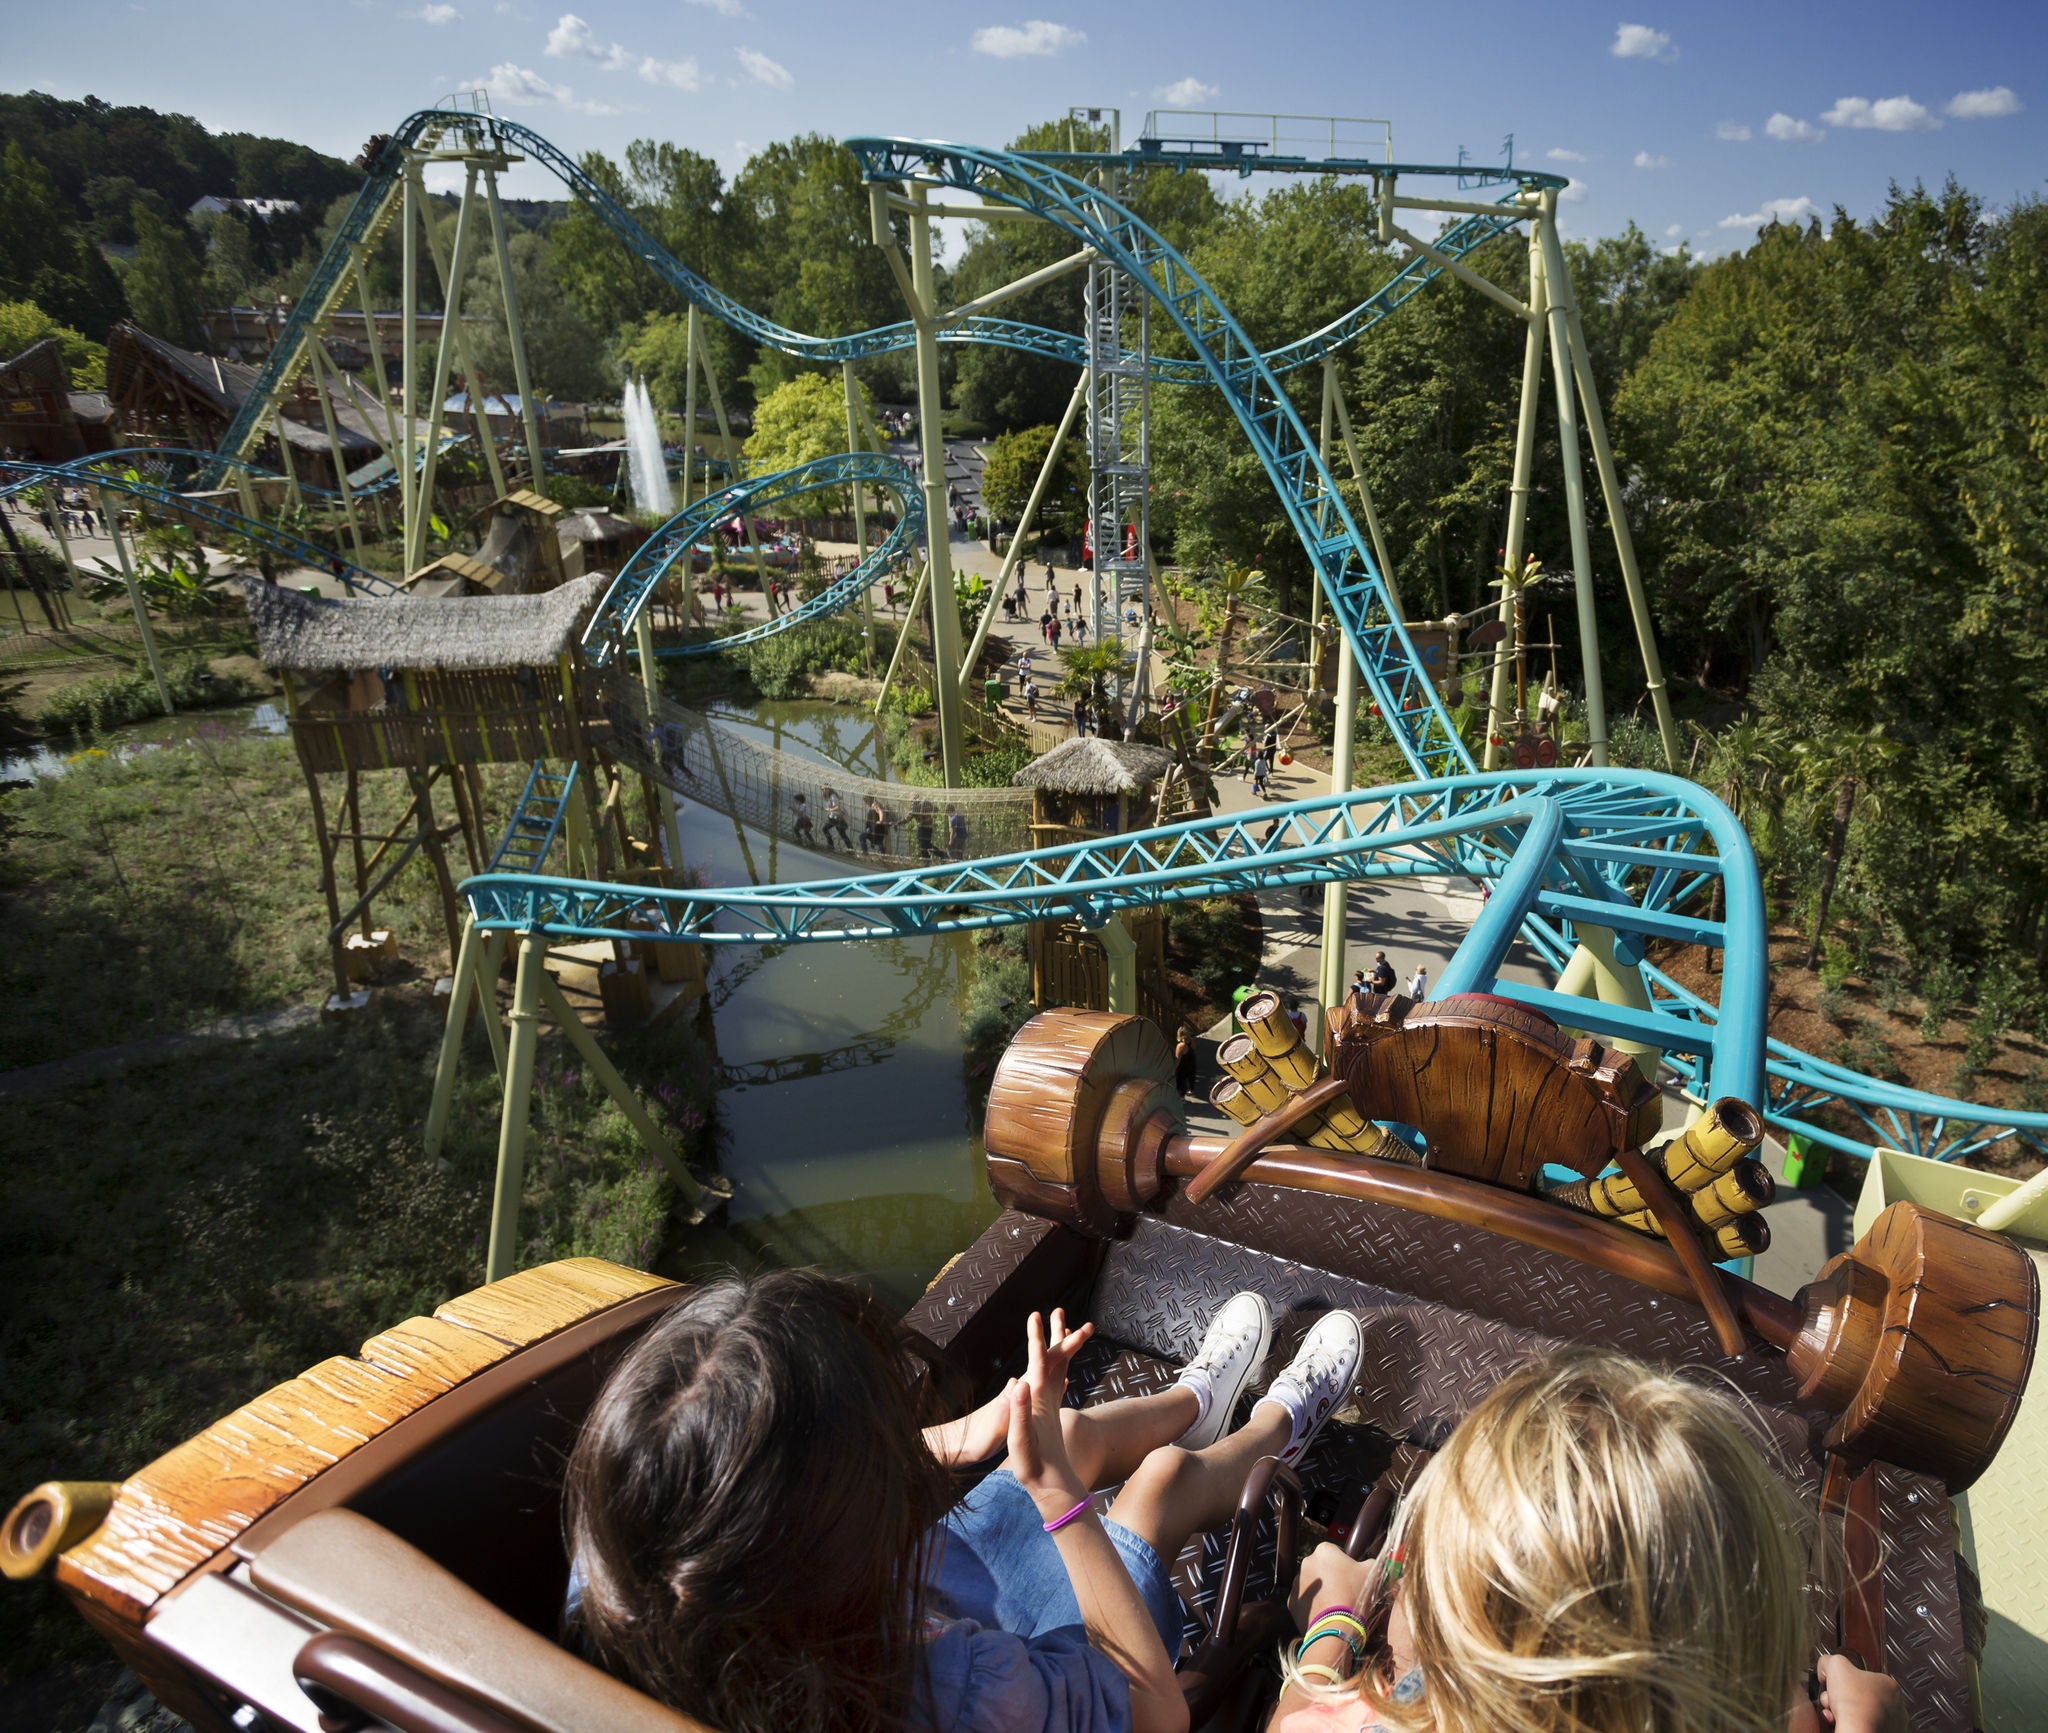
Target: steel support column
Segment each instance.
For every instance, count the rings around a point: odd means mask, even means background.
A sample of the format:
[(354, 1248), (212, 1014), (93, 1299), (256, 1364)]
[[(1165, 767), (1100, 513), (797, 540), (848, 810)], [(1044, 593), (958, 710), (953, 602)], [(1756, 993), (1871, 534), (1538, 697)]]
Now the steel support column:
[(1578, 426), (1565, 299), (1570, 293), (1554, 231), (1556, 193), (1547, 191), (1537, 226), (1542, 237), (1546, 270), (1550, 356), (1559, 422), (1560, 455), (1566, 497), (1589, 732), (1590, 762), (1598, 768), (1608, 765), (1607, 721)]
[(944, 786), (961, 787), (963, 740), (960, 700), (960, 635), (950, 548), (950, 516), (946, 494), (943, 405), (934, 310), (936, 305), (930, 219), (924, 207), (924, 188), (913, 188), (910, 250), (923, 490), (927, 509), (928, 578), (931, 595), (935, 694)]
[(531, 1098), (538, 1033), (540, 979), (545, 966), (546, 944), (543, 935), (529, 931), (521, 935), (513, 1002), (509, 1015), (511, 1026), (487, 1255), (486, 1281), (495, 1282), (514, 1272)]
[[(1547, 306), (1539, 220), (1532, 223), (1528, 237), (1529, 308), (1503, 563), (1504, 570), (1519, 573), (1522, 567), (1541, 381), (1542, 356)], [(1515, 598), (1512, 590), (1503, 585), (1499, 616), (1504, 634), (1497, 647), (1491, 677), (1487, 740), (1482, 766), (1489, 771), (1500, 766), (1500, 750), (1492, 741), (1506, 733), (1506, 695), (1515, 656)]]

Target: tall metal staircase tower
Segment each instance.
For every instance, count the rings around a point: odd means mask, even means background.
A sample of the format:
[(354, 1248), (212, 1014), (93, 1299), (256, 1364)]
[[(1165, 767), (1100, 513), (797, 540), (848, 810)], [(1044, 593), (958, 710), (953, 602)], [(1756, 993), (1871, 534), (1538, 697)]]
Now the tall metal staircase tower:
[[(1150, 619), (1149, 555), (1149, 297), (1115, 265), (1099, 260), (1089, 266), (1084, 292), (1084, 326), (1088, 363), (1088, 450), (1091, 470), (1089, 520), (1092, 555), (1095, 643), (1124, 644), (1124, 606), (1135, 602), (1140, 622)], [(1146, 694), (1149, 636), (1142, 629), (1133, 636), (1140, 655), (1135, 681), (1119, 694), (1128, 711)], [(1127, 323), (1134, 328), (1134, 345), (1123, 342)]]

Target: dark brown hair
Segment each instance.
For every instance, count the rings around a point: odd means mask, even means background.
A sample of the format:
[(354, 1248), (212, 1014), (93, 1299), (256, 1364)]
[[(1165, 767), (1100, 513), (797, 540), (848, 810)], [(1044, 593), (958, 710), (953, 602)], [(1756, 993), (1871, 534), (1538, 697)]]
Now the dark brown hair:
[(663, 1315), (615, 1369), (588, 1417), (569, 1464), (566, 1488), (568, 1544), (584, 1579), (571, 1633), (594, 1661), (651, 1696), (729, 1733), (878, 1733), (903, 1721), (923, 1621), (922, 1580), (926, 1536), (948, 1506), (950, 1483), (919, 1432), (902, 1329), (853, 1284), (813, 1271), (786, 1271), (699, 1286)]

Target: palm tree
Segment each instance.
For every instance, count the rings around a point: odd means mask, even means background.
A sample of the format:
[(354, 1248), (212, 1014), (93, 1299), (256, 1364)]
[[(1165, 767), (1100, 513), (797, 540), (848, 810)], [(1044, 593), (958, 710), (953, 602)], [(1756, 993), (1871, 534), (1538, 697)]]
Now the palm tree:
[[(1742, 824), (1760, 853), (1766, 848), (1778, 822), (1783, 800), (1785, 743), (1770, 726), (1753, 715), (1747, 715), (1717, 735), (1701, 731), (1708, 746), (1707, 762), (1698, 780), (1716, 794)], [(1720, 874), (1713, 879), (1711, 919), (1718, 924), (1724, 913), (1724, 883)], [(1711, 971), (1715, 960), (1711, 947), (1706, 960)]]

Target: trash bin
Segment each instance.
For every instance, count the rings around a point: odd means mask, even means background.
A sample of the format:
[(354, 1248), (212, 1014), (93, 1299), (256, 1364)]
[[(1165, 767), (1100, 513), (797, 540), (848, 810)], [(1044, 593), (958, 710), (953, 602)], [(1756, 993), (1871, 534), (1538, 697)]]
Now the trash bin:
[(984, 682), (984, 695), (986, 704), (992, 708), (1000, 705), (1004, 700), (1006, 687), (1004, 678), (999, 674), (987, 678)]

